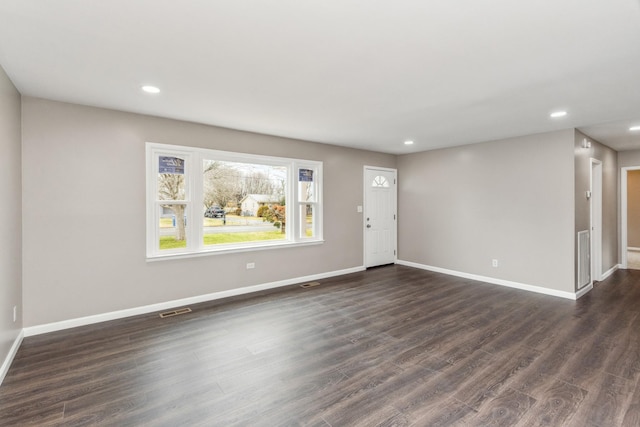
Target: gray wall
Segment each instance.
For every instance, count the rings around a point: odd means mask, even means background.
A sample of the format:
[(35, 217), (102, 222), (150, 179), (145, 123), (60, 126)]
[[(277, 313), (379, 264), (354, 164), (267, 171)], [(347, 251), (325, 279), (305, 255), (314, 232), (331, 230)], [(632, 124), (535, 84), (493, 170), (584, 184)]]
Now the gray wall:
[[(574, 170), (574, 130), (561, 131), (402, 156), (398, 158), (399, 182), (399, 259), (412, 262), (567, 292), (574, 292)], [(499, 268), (493, 268), (490, 261), (495, 258), (499, 260)]]
[[(356, 212), (356, 205), (363, 205), (363, 165), (396, 167), (396, 156), (255, 134), (153, 117), (23, 97), (24, 271), (24, 322), (26, 327), (282, 280), (363, 266), (362, 214)], [(217, 255), (147, 263), (145, 258), (145, 141), (324, 161), (324, 245)], [(246, 270), (246, 262), (255, 262), (256, 269)]]
[(627, 175), (627, 246), (629, 247), (640, 248), (640, 170), (630, 170)]
[(624, 151), (618, 152), (618, 165), (620, 168), (625, 167), (640, 167), (640, 150), (633, 150), (629, 151)]
[[(19, 334), (22, 327), (22, 292), (21, 288), (22, 272), (21, 211), (21, 103), (20, 95), (1, 67), (0, 70), (0, 153), (0, 169), (2, 173), (0, 184), (0, 238), (2, 249), (0, 253), (0, 365), (5, 360), (13, 343)], [(18, 306), (18, 321), (13, 323), (13, 306)]]
[[(585, 195), (586, 191), (590, 190), (590, 174), (591, 166), (590, 159), (592, 158), (602, 161), (603, 178), (602, 237), (602, 272), (604, 273), (619, 263), (618, 224), (618, 169), (617, 152), (575, 129), (574, 143), (575, 155), (575, 232), (582, 230), (588, 230), (590, 225), (590, 205)], [(591, 148), (582, 148), (582, 141), (586, 138), (592, 142)], [(575, 262), (576, 280), (577, 284), (577, 256)], [(577, 237), (574, 242), (577, 254)]]

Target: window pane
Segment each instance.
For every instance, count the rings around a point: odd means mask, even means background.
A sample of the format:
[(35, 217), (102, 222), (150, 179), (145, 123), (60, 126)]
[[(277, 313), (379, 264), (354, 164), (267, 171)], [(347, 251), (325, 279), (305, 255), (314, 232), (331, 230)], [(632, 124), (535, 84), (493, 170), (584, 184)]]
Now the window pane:
[(387, 188), (389, 187), (389, 183), (387, 179), (383, 176), (376, 176), (372, 182), (372, 187), (382, 187)]
[(168, 250), (181, 248), (185, 248), (187, 244), (186, 234), (187, 228), (187, 223), (186, 219), (187, 211), (185, 204), (172, 204), (168, 205), (160, 205), (159, 236), (159, 250)]
[(185, 200), (185, 181), (184, 177), (185, 169), (185, 164), (184, 159), (177, 157), (159, 156), (158, 159), (159, 164), (158, 183), (158, 200)]
[(203, 163), (204, 212), (203, 217), (203, 245), (228, 244), (257, 241), (285, 239), (286, 214), (285, 199), (287, 180), (287, 167), (277, 166), (206, 159)]
[(313, 205), (309, 204), (301, 204), (300, 207), (300, 224), (301, 226), (300, 237), (305, 238), (314, 237), (313, 209)]

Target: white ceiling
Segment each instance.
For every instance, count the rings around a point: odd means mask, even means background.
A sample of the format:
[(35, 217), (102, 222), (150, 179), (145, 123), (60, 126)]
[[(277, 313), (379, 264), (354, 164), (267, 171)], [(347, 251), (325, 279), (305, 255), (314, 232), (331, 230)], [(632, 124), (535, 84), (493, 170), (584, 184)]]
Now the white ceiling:
[[(640, 125), (640, 2), (636, 0), (549, 0), (527, 1), (501, 0), (181, 0), (0, 0), (0, 63), (21, 93), (25, 95), (186, 120), (244, 130), (399, 154), (574, 127), (618, 150), (640, 148), (640, 132), (629, 133), (629, 125)], [(162, 93), (152, 96), (139, 91), (144, 83), (161, 87)], [(549, 119), (549, 112), (565, 108), (569, 113), (565, 119)], [(410, 148), (401, 143), (406, 139), (416, 140)]]

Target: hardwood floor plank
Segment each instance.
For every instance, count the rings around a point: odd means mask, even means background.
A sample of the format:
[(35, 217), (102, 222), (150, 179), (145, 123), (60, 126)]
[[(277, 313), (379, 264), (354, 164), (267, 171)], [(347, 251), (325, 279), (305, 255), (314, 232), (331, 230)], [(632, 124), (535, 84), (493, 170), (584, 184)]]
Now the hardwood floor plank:
[(5, 407), (0, 401), (0, 425), (13, 426), (38, 426), (53, 425), (58, 422), (62, 421), (64, 410), (64, 403), (55, 403), (49, 404), (40, 402), (9, 407)]
[(466, 425), (465, 419), (472, 420), (476, 415), (476, 411), (454, 398), (440, 400), (438, 405), (434, 405), (427, 410), (415, 421), (414, 426), (445, 427)]
[(536, 402), (533, 398), (517, 391), (512, 389), (504, 390), (496, 397), (483, 406), (472, 423), (478, 423), (471, 425), (492, 426), (513, 426), (517, 424)]
[(638, 335), (636, 331), (640, 330), (640, 324), (633, 323), (631, 326), (619, 329), (621, 332), (611, 340), (613, 348), (610, 349), (608, 357), (605, 362), (604, 367), (605, 372), (637, 382), (640, 381), (640, 345), (638, 342)]
[(397, 426), (637, 426), (640, 419), (640, 272), (619, 270), (578, 301), (569, 301), (396, 265), (321, 280), (321, 286), (305, 289), (295, 286), (193, 305), (191, 313), (166, 319), (150, 314), (25, 338), (0, 389), (0, 426), (77, 426), (100, 425), (129, 426), (351, 426), (374, 425)]
[(597, 382), (594, 386), (596, 391), (588, 394), (586, 398), (577, 410), (573, 419), (578, 425), (593, 426), (616, 426), (621, 425), (631, 404), (634, 393), (635, 384), (628, 380), (608, 374), (604, 373), (597, 378)]
[(529, 395), (537, 399), (543, 399), (545, 391), (548, 387), (549, 383), (554, 381), (562, 370), (567, 367), (570, 360), (580, 360), (573, 355), (583, 350), (583, 341), (576, 339), (576, 343), (567, 341), (572, 336), (569, 332), (565, 332), (566, 336), (561, 336), (561, 340), (557, 341), (549, 348), (545, 351), (528, 367), (517, 377), (512, 379), (508, 386)]
[(630, 403), (628, 408), (624, 415), (621, 425), (625, 427), (640, 426), (640, 382), (638, 382), (635, 391), (630, 400)]
[(481, 350), (478, 350), (473, 353), (468, 355), (465, 359), (458, 361), (455, 365), (451, 365), (443, 369), (442, 375), (437, 377), (437, 381), (433, 386), (437, 389), (452, 395), (467, 384), (473, 380), (474, 376), (480, 375), (482, 371), (491, 368), (494, 356)]
[[(331, 425), (354, 425), (358, 423), (365, 425), (375, 425), (385, 423), (390, 418), (406, 420), (405, 411), (399, 411), (391, 405), (395, 400), (397, 395), (401, 395), (422, 383), (434, 373), (429, 370), (415, 365), (405, 369), (396, 368), (395, 375), (384, 377), (382, 381), (369, 382), (369, 375), (375, 373), (379, 368), (373, 369), (361, 376), (359, 380), (352, 378), (360, 386), (359, 390), (345, 395), (340, 391), (336, 390), (336, 396), (342, 396), (333, 400), (322, 413), (322, 417)], [(402, 417), (397, 416), (402, 413)]]
[[(478, 410), (482, 407), (484, 402), (498, 395), (508, 382), (512, 378), (519, 374), (522, 370), (530, 366), (533, 362), (540, 354), (537, 350), (530, 349), (526, 347), (521, 347), (504, 357), (494, 357), (486, 368), (481, 370), (473, 379), (466, 387), (462, 388), (455, 393), (454, 397), (473, 409)], [(451, 368), (455, 370), (455, 366)]]
[(586, 390), (559, 380), (554, 380), (541, 395), (542, 399), (536, 402), (536, 406), (529, 411), (525, 424), (538, 427), (550, 427), (568, 425), (571, 419), (588, 394)]

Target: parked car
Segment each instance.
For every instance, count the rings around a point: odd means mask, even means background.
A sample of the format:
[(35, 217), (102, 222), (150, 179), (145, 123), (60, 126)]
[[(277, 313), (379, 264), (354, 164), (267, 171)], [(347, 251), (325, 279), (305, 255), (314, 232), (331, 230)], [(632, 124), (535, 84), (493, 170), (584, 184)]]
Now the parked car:
[(221, 218), (225, 217), (225, 210), (219, 207), (213, 206), (207, 209), (204, 214), (204, 217), (211, 218)]

